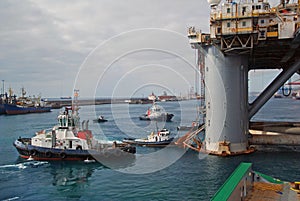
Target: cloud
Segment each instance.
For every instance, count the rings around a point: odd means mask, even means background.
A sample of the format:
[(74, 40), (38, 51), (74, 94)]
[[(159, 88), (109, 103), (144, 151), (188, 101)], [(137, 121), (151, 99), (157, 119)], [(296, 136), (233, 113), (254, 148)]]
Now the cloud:
[[(120, 34), (106, 41), (98, 46), (87, 58), (83, 65), (82, 65), (76, 81), (76, 88), (78, 88), (82, 91), (86, 91), (91, 94), (85, 96), (95, 96), (95, 92), (98, 87), (103, 88), (102, 92), (107, 90), (111, 92), (105, 94), (111, 95), (113, 93), (113, 89), (123, 77), (127, 73), (135, 74), (136, 70), (135, 69), (141, 66), (148, 70), (146, 75), (155, 79), (151, 80), (158, 85), (166, 81), (169, 83), (168, 88), (182, 88), (182, 85), (175, 81), (178, 77), (153, 68), (152, 66), (164, 66), (174, 71), (179, 75), (183, 75), (188, 82), (193, 82), (195, 71), (194, 67), (195, 63), (193, 58), (194, 54), (192, 49), (188, 46), (186, 46), (187, 41), (185, 36), (176, 32), (163, 29), (142, 29), (134, 30)], [(139, 87), (145, 79), (140, 74), (135, 77), (135, 82), (140, 84), (134, 87)], [(127, 87), (127, 91), (136, 89), (130, 89), (128, 85), (122, 85)], [(190, 86), (185, 86), (184, 91), (189, 87)], [(86, 81), (88, 78), (88, 84)]]
[[(102, 54), (102, 58), (107, 58), (110, 54), (115, 55), (122, 46), (134, 47), (138, 44), (151, 44), (159, 43), (170, 46), (166, 49), (175, 50), (185, 57), (189, 57), (193, 60), (193, 54), (186, 37), (186, 30), (188, 26), (195, 25), (204, 31), (208, 31), (208, 25), (209, 9), (201, 9), (208, 6), (205, 1), (192, 0), (188, 2), (179, 0), (150, 1), (140, 0), (117, 1), (101, 0), (88, 0), (84, 1), (78, 0), (73, 1), (61, 0), (1, 0), (0, 5), (0, 37), (0, 79), (6, 80), (7, 85), (17, 88), (24, 86), (34, 93), (41, 93), (45, 96), (71, 95), (77, 73), (84, 60), (91, 51), (100, 44), (119, 34), (138, 29), (151, 28), (165, 29), (182, 34), (184, 43), (170, 43), (174, 38), (165, 38), (161, 41), (156, 38), (147, 38), (142, 35), (135, 35), (136, 40), (121, 41), (119, 46), (107, 47)], [(132, 58), (123, 62), (134, 62), (129, 65), (136, 66), (143, 64), (144, 55), (138, 54), (139, 58)], [(165, 54), (157, 55), (154, 59), (159, 65), (160, 60), (166, 60), (170, 55)], [(128, 69), (124, 66), (119, 72), (126, 73)], [(96, 63), (100, 65), (104, 63), (98, 59)], [(129, 64), (121, 63), (125, 66)], [(174, 78), (166, 78), (171, 80)]]

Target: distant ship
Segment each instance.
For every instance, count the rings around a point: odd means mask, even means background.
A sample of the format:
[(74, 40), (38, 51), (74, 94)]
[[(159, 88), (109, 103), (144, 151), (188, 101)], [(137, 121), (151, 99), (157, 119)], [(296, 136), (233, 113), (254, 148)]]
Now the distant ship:
[(166, 91), (164, 91), (163, 94), (164, 95), (158, 96), (158, 100), (163, 101), (161, 102), (168, 101), (177, 101), (178, 100), (176, 96), (172, 95), (168, 95)]
[(22, 96), (16, 99), (16, 95), (12, 95), (13, 93), (11, 87), (9, 90), (9, 94), (5, 93), (6, 94), (1, 94), (0, 101), (0, 114), (16, 115), (17, 114), (38, 113), (49, 112), (51, 111), (51, 107), (46, 107), (41, 101), (40, 97), (36, 98), (26, 97), (25, 98), (26, 92), (23, 87), (22, 90)]
[(12, 105), (16, 105), (17, 102), (16, 95), (13, 95), (13, 92), (11, 88), (9, 88), (9, 93), (4, 93), (4, 90), (0, 96), (0, 114), (6, 114), (6, 105), (8, 104)]
[(9, 104), (4, 104), (3, 106), (5, 110), (5, 114), (12, 115), (20, 114), (35, 113), (51, 112), (51, 107), (45, 107), (37, 105), (38, 106), (24, 106)]
[(157, 99), (156, 95), (152, 92), (153, 93), (148, 96), (148, 100), (154, 101), (158, 100)]
[(72, 99), (72, 97), (70, 96), (67, 97), (65, 96), (59, 98), (62, 99)]

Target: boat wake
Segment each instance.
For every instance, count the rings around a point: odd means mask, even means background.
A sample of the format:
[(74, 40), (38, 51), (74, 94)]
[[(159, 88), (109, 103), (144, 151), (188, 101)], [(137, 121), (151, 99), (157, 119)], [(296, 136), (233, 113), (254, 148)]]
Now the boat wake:
[(19, 199), (21, 197), (13, 197), (11, 198), (10, 198), (2, 200), (3, 201), (11, 201)]
[(5, 170), (18, 170), (25, 169), (29, 167), (31, 168), (35, 168), (46, 165), (46, 164), (50, 164), (48, 162), (38, 161), (27, 161), (27, 162), (15, 164), (9, 165), (4, 165), (0, 166), (0, 169)]

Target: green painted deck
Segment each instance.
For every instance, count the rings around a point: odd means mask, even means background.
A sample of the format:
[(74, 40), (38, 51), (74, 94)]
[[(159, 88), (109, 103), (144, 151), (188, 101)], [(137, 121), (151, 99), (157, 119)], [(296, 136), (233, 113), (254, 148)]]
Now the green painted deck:
[(216, 193), (211, 200), (214, 201), (220, 201), (227, 200), (235, 189), (236, 187), (247, 172), (248, 172), (252, 165), (251, 163), (241, 163), (235, 170), (231, 175), (219, 189)]
[(283, 184), (284, 182), (280, 180), (264, 174), (256, 171), (254, 171), (256, 174), (260, 176), (266, 180), (271, 183), (279, 184)]
[[(229, 199), (232, 200), (237, 200), (238, 197), (245, 201), (258, 201), (256, 200), (265, 201), (281, 201), (285, 200), (292, 201), (300, 201), (299, 186), (297, 186), (298, 182), (285, 182), (259, 172), (252, 171), (252, 163), (241, 163), (219, 189), (216, 193), (211, 200), (214, 201), (225, 201)], [(246, 189), (247, 193), (243, 195), (244, 197), (237, 196), (237, 191), (235, 191), (238, 186), (243, 179), (248, 176), (248, 172), (256, 173), (254, 175), (261, 177), (257, 180), (251, 181), (251, 187)]]

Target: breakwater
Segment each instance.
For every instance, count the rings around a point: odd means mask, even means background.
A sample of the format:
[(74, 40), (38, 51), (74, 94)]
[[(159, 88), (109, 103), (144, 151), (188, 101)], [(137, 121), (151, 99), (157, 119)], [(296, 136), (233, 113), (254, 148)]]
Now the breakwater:
[[(120, 104), (124, 103), (133, 104), (148, 104), (153, 102), (149, 100), (146, 98), (117, 98), (113, 99), (109, 98), (102, 98), (96, 99), (98, 98), (94, 99), (79, 99), (78, 102), (79, 105), (93, 105), (112, 104)], [(49, 105), (53, 108), (59, 108), (72, 105), (72, 99), (60, 99), (48, 98), (50, 99), (45, 99), (44, 102), (48, 105)]]

